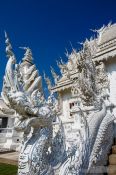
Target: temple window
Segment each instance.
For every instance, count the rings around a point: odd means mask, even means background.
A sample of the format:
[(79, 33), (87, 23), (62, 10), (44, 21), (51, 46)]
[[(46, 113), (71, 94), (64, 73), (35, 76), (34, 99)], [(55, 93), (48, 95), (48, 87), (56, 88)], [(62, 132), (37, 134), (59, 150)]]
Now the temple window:
[(72, 107), (76, 104), (73, 102), (71, 103), (69, 103), (70, 109), (72, 109)]
[(8, 117), (4, 117), (3, 119), (2, 117), (2, 128), (7, 128), (8, 121)]
[(69, 103), (69, 108), (71, 109), (75, 106), (80, 106), (80, 101), (77, 101)]

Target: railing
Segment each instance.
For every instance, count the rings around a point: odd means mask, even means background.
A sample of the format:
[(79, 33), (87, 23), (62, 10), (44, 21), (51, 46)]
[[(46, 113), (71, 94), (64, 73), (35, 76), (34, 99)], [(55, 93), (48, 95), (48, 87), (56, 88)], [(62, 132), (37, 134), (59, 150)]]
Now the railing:
[(14, 128), (0, 128), (0, 134), (3, 133), (12, 133), (13, 129)]
[(13, 129), (11, 128), (0, 128), (0, 143), (6, 143), (8, 137), (12, 137)]

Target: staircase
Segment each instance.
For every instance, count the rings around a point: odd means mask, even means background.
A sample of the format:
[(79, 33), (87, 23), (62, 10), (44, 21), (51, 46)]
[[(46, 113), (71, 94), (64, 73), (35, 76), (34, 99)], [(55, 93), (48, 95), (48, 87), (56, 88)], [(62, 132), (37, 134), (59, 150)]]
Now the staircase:
[(112, 145), (112, 151), (110, 155), (109, 156), (109, 162), (108, 171), (108, 175), (116, 175), (116, 143), (113, 147)]

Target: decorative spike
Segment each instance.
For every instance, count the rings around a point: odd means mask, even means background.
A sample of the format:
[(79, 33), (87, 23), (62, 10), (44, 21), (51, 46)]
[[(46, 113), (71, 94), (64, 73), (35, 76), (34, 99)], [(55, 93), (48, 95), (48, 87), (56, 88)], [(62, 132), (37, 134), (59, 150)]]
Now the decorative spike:
[(51, 71), (53, 78), (57, 76), (57, 75), (54, 70), (52, 66), (50, 66), (51, 70)]
[(71, 41), (70, 40), (70, 45), (73, 50), (73, 46)]
[(21, 60), (26, 61), (32, 62), (33, 61), (32, 52), (30, 48), (28, 47), (18, 47), (27, 51), (25, 52), (24, 56), (25, 57)]
[(44, 74), (44, 79), (48, 87), (48, 89), (51, 93), (51, 89), (52, 85), (50, 80), (49, 77), (46, 76), (45, 71)]
[(57, 59), (56, 61), (57, 67), (59, 64), (58, 60)]
[(61, 63), (57, 60), (56, 61), (57, 65), (61, 70), (61, 65), (60, 67)]
[(108, 24), (108, 27), (111, 27), (112, 23), (112, 22), (111, 20)]
[(64, 74), (64, 71), (67, 71), (67, 67), (65, 63), (64, 63), (62, 59), (59, 61), (61, 62), (57, 61), (57, 66), (59, 67), (61, 74)]
[(85, 42), (83, 44), (83, 48), (87, 47), (89, 44), (89, 40), (86, 38)]
[(86, 39), (83, 45), (83, 53), (85, 56), (86, 57), (90, 57), (91, 56), (91, 52), (89, 40), (87, 39)]
[(68, 59), (69, 55), (68, 50), (65, 48), (66, 51), (65, 54)]
[(74, 55), (77, 55), (76, 49), (73, 48), (73, 51)]
[(90, 31), (99, 33), (99, 32), (105, 28), (105, 25), (104, 25), (99, 29), (90, 29)]
[(5, 37), (6, 41), (5, 39), (6, 47), (6, 53), (8, 58), (13, 57), (15, 57), (14, 53), (12, 51), (12, 46), (8, 37), (7, 33), (5, 31)]
[(56, 84), (59, 78), (59, 77), (54, 70), (52, 66), (51, 67), (51, 73), (54, 79), (55, 84)]
[(61, 57), (61, 64), (64, 65), (65, 63), (63, 61)]
[(83, 45), (85, 43), (83, 42), (76, 42), (80, 45)]

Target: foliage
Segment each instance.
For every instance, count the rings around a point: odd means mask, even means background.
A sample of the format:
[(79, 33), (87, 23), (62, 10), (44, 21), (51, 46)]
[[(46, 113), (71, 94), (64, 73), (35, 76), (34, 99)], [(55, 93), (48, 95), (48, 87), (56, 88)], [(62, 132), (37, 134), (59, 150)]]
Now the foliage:
[(0, 163), (0, 175), (16, 175), (17, 173), (17, 166), (13, 165), (6, 164)]

